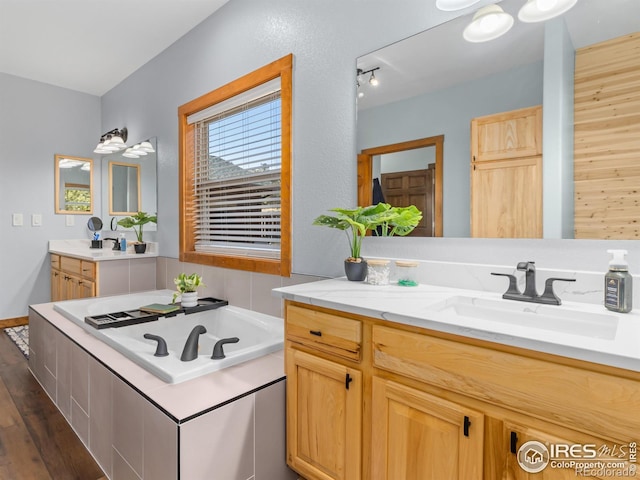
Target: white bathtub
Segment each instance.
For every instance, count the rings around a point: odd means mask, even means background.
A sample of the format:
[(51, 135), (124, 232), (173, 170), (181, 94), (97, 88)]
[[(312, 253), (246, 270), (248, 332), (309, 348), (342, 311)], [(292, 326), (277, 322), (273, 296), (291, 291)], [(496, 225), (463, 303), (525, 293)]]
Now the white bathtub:
[[(232, 306), (227, 306), (212, 310), (185, 315), (181, 314), (151, 322), (117, 328), (96, 329), (84, 323), (84, 317), (138, 308), (148, 303), (169, 303), (172, 294), (160, 291), (146, 293), (55, 303), (54, 309), (141, 366), (168, 383), (178, 383), (283, 349), (284, 332), (283, 319)], [(199, 336), (199, 355), (195, 360), (184, 362), (179, 359), (190, 331), (197, 325), (205, 326), (207, 332)], [(210, 359), (214, 345), (220, 338), (238, 337), (240, 342), (223, 345), (226, 358), (219, 360)], [(143, 338), (145, 333), (162, 336), (167, 344), (169, 355), (164, 357), (154, 357), (157, 342)]]

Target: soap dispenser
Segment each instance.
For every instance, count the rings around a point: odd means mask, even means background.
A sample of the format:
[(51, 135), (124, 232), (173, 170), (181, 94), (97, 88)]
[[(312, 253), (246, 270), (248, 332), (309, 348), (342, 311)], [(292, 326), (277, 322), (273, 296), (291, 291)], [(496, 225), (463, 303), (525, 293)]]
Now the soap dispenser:
[(625, 259), (626, 250), (607, 250), (607, 253), (611, 254), (612, 258), (609, 264), (609, 270), (605, 276), (605, 281), (604, 304), (607, 309), (621, 313), (629, 313), (632, 309), (632, 277), (628, 271), (628, 265)]
[(127, 248), (127, 244), (126, 239), (124, 232), (119, 235), (119, 240), (120, 250), (124, 252), (126, 252)]

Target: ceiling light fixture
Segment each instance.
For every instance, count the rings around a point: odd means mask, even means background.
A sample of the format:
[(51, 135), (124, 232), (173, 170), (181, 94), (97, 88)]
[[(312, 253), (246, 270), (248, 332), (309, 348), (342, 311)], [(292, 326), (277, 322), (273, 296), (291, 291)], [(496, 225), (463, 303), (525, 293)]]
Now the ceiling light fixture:
[(476, 12), (470, 24), (464, 29), (463, 36), (465, 40), (474, 43), (479, 43), (495, 39), (509, 31), (514, 23), (514, 18), (497, 5), (493, 4), (481, 8)]
[(577, 0), (528, 0), (519, 11), (518, 16), (519, 20), (526, 23), (534, 23), (548, 20), (564, 13), (574, 6), (577, 2)]
[(102, 135), (101, 136), (98, 144), (94, 150), (94, 153), (105, 154), (113, 153), (121, 150), (127, 147), (126, 142), (128, 133), (126, 127), (119, 130), (116, 128)]
[(436, 0), (436, 7), (441, 10), (446, 11), (453, 11), (463, 9), (471, 6), (479, 2), (479, 0)]

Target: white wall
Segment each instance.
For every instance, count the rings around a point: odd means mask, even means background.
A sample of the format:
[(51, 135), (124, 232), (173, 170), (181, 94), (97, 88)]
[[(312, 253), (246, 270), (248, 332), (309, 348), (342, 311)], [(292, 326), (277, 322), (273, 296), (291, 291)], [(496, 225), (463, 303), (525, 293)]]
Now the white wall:
[[(54, 154), (94, 158), (92, 152), (100, 135), (100, 101), (98, 97), (0, 73), (0, 159), (2, 171), (0, 178), (0, 276), (0, 319), (13, 318), (27, 315), (27, 304), (42, 303), (50, 300), (48, 240), (53, 239), (88, 238), (86, 225), (89, 215), (74, 215), (75, 227), (65, 227), (65, 215), (54, 214)], [(13, 227), (11, 223), (13, 213), (23, 213), (25, 226)], [(42, 215), (42, 227), (31, 227), (31, 217), (34, 213)], [(99, 189), (94, 196), (94, 212), (99, 215), (101, 204)], [(100, 185), (99, 162), (94, 161), (94, 185)]]

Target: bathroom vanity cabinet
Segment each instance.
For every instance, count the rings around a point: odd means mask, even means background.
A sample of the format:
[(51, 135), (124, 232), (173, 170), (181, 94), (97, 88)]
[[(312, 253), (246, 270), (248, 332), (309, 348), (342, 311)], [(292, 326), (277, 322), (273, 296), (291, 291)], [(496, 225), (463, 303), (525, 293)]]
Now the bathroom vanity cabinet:
[[(573, 445), (572, 453), (559, 454), (567, 460), (588, 460), (592, 444), (601, 455), (607, 448), (612, 462), (630, 460), (629, 451), (640, 431), (640, 373), (583, 361), (324, 308), (286, 300), (286, 348), (288, 445), (288, 464), (308, 480), (349, 479), (444, 479), (525, 479), (531, 477), (518, 463), (518, 450), (526, 443), (534, 440), (545, 445)], [(546, 480), (575, 479), (575, 468), (553, 468), (549, 465), (534, 477)], [(594, 473), (589, 478), (613, 478)]]
[(124, 294), (155, 289), (156, 265), (156, 259), (152, 257), (134, 258), (127, 258), (104, 261), (93, 261), (81, 258), (51, 253), (50, 257), (51, 267), (51, 301), (56, 301), (78, 299), (98, 296)]

